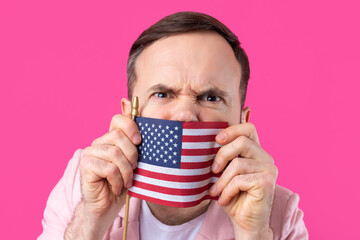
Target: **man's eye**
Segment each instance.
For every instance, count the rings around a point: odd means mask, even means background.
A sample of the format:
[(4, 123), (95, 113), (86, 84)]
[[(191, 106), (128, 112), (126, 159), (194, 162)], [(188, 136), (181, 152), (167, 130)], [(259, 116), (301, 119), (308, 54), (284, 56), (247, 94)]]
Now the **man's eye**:
[(167, 98), (168, 96), (168, 94), (163, 92), (158, 92), (154, 93), (154, 96), (160, 98)]
[(221, 100), (221, 98), (217, 96), (213, 95), (205, 95), (201, 97), (201, 101), (202, 100), (213, 102), (216, 102)]

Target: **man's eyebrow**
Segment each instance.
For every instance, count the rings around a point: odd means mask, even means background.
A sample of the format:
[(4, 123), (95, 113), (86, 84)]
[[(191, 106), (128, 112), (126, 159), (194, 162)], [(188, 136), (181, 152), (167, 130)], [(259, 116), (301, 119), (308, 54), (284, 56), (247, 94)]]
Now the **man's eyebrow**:
[[(215, 87), (210, 87), (210, 88), (202, 90), (197, 92), (197, 95), (213, 95), (222, 97), (226, 99), (229, 99), (229, 94), (225, 91), (219, 89)], [(175, 93), (179, 91), (163, 84), (156, 84), (147, 90), (147, 92), (155, 91), (164, 92), (173, 92)]]
[(148, 92), (155, 91), (164, 92), (168, 92), (170, 91), (175, 92), (175, 90), (170, 87), (167, 86), (163, 84), (157, 84), (153, 86), (146, 91)]

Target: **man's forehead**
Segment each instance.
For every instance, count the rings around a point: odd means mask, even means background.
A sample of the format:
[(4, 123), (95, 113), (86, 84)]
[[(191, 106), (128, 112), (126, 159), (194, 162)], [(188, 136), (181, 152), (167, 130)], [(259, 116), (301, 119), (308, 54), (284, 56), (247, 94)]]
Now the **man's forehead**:
[(138, 57), (135, 67), (136, 71), (141, 71), (144, 69), (155, 71), (161, 73), (160, 70), (167, 71), (171, 70), (175, 71), (182, 67), (181, 72), (185, 70), (194, 70), (194, 72), (200, 72), (205, 70), (213, 75), (217, 72), (224, 70), (232, 71), (236, 74), (240, 74), (241, 68), (229, 43), (221, 36), (217, 33), (209, 31), (204, 32), (196, 32), (184, 33), (163, 38), (146, 47)]

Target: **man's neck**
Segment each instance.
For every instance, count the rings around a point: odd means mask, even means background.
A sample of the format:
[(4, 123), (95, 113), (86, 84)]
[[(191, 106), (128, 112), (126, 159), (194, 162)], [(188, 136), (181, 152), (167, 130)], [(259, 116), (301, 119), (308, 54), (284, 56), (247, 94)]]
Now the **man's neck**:
[(147, 202), (152, 214), (161, 222), (164, 224), (169, 225), (179, 225), (187, 222), (199, 216), (205, 212), (210, 204), (211, 200), (206, 200), (196, 206), (187, 208), (182, 208), (170, 207), (157, 204), (151, 202)]

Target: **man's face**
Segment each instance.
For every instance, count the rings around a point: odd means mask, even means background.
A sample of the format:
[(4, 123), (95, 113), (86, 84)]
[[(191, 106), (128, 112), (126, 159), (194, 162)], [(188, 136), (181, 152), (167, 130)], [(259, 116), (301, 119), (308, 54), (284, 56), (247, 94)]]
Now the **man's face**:
[[(139, 96), (139, 112), (141, 117), (149, 117), (170, 120), (187, 121), (225, 121), (232, 125), (240, 123), (240, 117), (241, 109), (239, 87), (241, 75), (241, 68), (233, 53), (232, 49), (225, 39), (215, 32), (196, 32), (177, 35), (158, 40), (143, 50), (137, 59), (135, 67), (137, 79), (133, 91), (133, 96)], [(129, 101), (125, 109), (129, 112)]]

